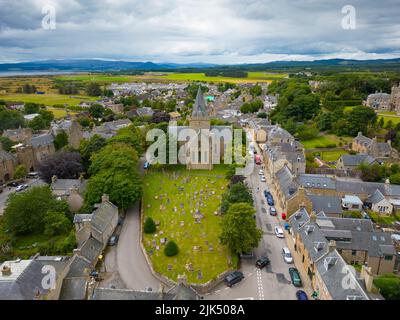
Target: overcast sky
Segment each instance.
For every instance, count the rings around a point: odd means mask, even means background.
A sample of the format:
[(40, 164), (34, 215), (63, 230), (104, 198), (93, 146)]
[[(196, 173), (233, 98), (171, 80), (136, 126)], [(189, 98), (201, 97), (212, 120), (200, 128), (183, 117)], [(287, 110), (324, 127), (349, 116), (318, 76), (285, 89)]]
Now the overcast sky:
[[(400, 57), (400, 0), (198, 0), (0, 0), (0, 62), (12, 62), (51, 59), (78, 58), (94, 58), (123, 60), (185, 63), (194, 62), (207, 62), (223, 64), (265, 62), (277, 60), (306, 60), (337, 57), (359, 59)], [(356, 30), (347, 30), (342, 28), (342, 8), (346, 5), (352, 5), (356, 10)], [(56, 10), (56, 30), (47, 30), (42, 27), (43, 14), (42, 7), (51, 4)]]

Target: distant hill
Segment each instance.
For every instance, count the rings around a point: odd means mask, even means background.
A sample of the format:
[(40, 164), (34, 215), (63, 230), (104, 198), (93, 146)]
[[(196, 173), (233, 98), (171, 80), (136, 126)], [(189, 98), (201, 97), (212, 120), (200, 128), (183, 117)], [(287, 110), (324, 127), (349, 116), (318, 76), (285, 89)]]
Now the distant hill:
[(320, 70), (335, 69), (361, 69), (372, 70), (376, 69), (400, 71), (400, 58), (396, 59), (364, 60), (331, 59), (327, 60), (303, 61), (280, 61), (256, 64), (220, 65), (201, 63), (182, 64), (168, 63), (137, 62), (101, 60), (96, 59), (78, 60), (53, 60), (0, 64), (0, 72), (16, 72), (20, 71), (29, 72), (107, 72), (121, 72), (130, 70), (145, 71), (166, 71), (201, 72), (211, 68), (225, 70), (229, 69), (246, 70), (289, 70), (294, 71), (308, 69)]

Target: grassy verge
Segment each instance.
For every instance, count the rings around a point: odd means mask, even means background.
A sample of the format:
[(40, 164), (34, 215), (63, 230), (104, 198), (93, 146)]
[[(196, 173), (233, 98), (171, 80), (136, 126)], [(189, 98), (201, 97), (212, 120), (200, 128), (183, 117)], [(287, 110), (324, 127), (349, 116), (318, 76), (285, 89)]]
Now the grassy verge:
[(49, 93), (44, 95), (30, 94), (12, 94), (0, 95), (0, 100), (10, 101), (15, 102), (34, 103), (43, 104), (49, 106), (60, 104), (77, 105), (81, 102), (86, 101), (94, 101), (98, 100), (98, 97), (93, 97), (78, 95), (71, 96), (67, 95), (62, 95), (54, 93)]

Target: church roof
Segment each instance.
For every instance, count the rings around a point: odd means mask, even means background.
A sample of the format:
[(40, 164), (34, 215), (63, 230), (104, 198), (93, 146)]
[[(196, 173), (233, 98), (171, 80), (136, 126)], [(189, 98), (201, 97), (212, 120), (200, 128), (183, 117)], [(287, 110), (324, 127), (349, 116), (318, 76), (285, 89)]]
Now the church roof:
[(196, 98), (193, 108), (192, 116), (193, 118), (198, 117), (208, 117), (208, 114), (206, 110), (206, 105), (203, 93), (201, 89), (201, 87), (199, 87)]

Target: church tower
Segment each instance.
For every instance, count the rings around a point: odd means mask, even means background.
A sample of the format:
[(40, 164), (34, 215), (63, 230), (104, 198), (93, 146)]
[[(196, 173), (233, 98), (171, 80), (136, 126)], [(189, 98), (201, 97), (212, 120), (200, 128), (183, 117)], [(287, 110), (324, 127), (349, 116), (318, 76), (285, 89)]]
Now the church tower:
[[(198, 135), (198, 147), (194, 146), (187, 146), (187, 169), (195, 169), (212, 170), (213, 166), (212, 161), (212, 138), (210, 133), (204, 138), (208, 140), (208, 146), (202, 146), (207, 149), (202, 153), (201, 152), (202, 148), (201, 143), (202, 138), (201, 135), (201, 130), (211, 130), (210, 119), (208, 113), (206, 109), (206, 104), (203, 93), (199, 86), (191, 117), (189, 119), (189, 128), (195, 130)], [(202, 159), (206, 159), (208, 161), (202, 161)], [(195, 156), (197, 151), (197, 157)]]

